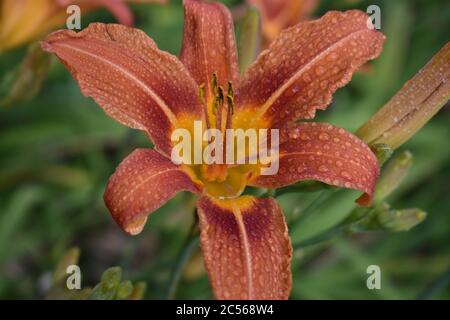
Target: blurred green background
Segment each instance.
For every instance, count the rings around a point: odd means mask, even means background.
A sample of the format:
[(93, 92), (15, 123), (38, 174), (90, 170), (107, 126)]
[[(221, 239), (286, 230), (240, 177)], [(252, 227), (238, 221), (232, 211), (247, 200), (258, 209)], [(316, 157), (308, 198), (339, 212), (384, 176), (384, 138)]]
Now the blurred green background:
[[(81, 250), (82, 286), (96, 284), (103, 271), (111, 266), (121, 266), (127, 279), (147, 282), (146, 299), (167, 298), (171, 275), (193, 220), (191, 195), (180, 194), (152, 215), (142, 233), (134, 237), (128, 236), (117, 227), (104, 206), (102, 196), (107, 180), (121, 160), (135, 148), (150, 146), (143, 133), (126, 128), (107, 117), (93, 101), (82, 96), (75, 82), (61, 64), (54, 59), (40, 92), (31, 100), (0, 108), (0, 299), (40, 299), (47, 295), (51, 272), (69, 247), (78, 246)], [(426, 220), (408, 232), (375, 232), (336, 237), (328, 241), (296, 250), (293, 261), (293, 284), (292, 299), (408, 299), (417, 298), (450, 299), (450, 199), (449, 195), (450, 169), (450, 111), (447, 105), (414, 137), (399, 150), (410, 150), (415, 158), (409, 176), (389, 198), (389, 203), (396, 208), (418, 207), (429, 213)], [(318, 17), (328, 10), (364, 9), (373, 3), (381, 7), (382, 31), (388, 37), (383, 54), (372, 65), (369, 73), (357, 73), (350, 84), (336, 93), (331, 108), (318, 114), (318, 119), (354, 131), (377, 110), (449, 40), (450, 26), (450, 2), (445, 0), (346, 1), (342, 0), (322, 0), (314, 15)], [(344, 190), (333, 194), (332, 198), (314, 212), (302, 217), (302, 213), (309, 203), (319, 196), (318, 192), (291, 194), (278, 197), (288, 221), (293, 242), (309, 239), (341, 221), (354, 207), (355, 192)], [(181, 45), (183, 17), (181, 2), (172, 0), (170, 5), (132, 5), (137, 25), (156, 41), (160, 48), (177, 55)], [(197, 246), (180, 279), (176, 298), (200, 299), (212, 297), (199, 250)], [(26, 48), (20, 48), (0, 55), (0, 83), (19, 65), (26, 52)], [(366, 268), (371, 264), (379, 265), (382, 273), (382, 290), (368, 290), (366, 286)], [(83, 27), (92, 21), (115, 22), (108, 12), (101, 10), (82, 18)], [(242, 1), (223, 1), (230, 7), (237, 7)]]

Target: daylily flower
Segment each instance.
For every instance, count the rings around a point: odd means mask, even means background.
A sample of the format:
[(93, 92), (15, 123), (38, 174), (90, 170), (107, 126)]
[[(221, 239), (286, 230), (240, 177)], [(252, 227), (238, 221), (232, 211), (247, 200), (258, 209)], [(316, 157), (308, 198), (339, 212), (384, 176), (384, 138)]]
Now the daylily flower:
[[(68, 16), (66, 12), (67, 7), (72, 4), (79, 5), (82, 13), (85, 13), (103, 6), (113, 13), (118, 21), (123, 24), (129, 25), (133, 25), (133, 17), (131, 12), (125, 3), (125, 0), (18, 0), (3, 0), (0, 4), (0, 52), (11, 49), (32, 41), (38, 38), (42, 35), (63, 24), (66, 20)], [(164, 3), (168, 0), (128, 0), (128, 2), (155, 2)]]
[(314, 10), (317, 6), (319, 0), (247, 0), (248, 4), (256, 6), (261, 11), (262, 25), (262, 30), (265, 44), (270, 44), (279, 34), (283, 30), (298, 23), (308, 17)]
[[(104, 200), (114, 219), (122, 229), (131, 234), (141, 233), (150, 211), (154, 211), (182, 189), (198, 194), (198, 210), (201, 245), (206, 266), (215, 296), (220, 299), (287, 299), (291, 288), (290, 262), (292, 250), (284, 217), (275, 199), (242, 195), (246, 185), (264, 188), (278, 188), (305, 179), (318, 180), (332, 185), (360, 190), (368, 195), (372, 195), (379, 168), (376, 157), (364, 143), (352, 134), (329, 124), (293, 121), (313, 118), (317, 109), (326, 109), (334, 91), (348, 83), (357, 68), (380, 53), (384, 39), (382, 34), (367, 27), (367, 15), (361, 11), (329, 12), (318, 20), (300, 24), (283, 32), (274, 42), (240, 78), (238, 72), (237, 55), (231, 15), (226, 7), (218, 3), (206, 3), (195, 0), (184, 0), (185, 24), (180, 58), (159, 50), (154, 42), (142, 31), (115, 24), (93, 24), (79, 33), (64, 29), (49, 35), (41, 45), (45, 50), (55, 53), (70, 71), (85, 95), (93, 98), (109, 115), (127, 126), (145, 131), (155, 145), (155, 149), (137, 149), (120, 164), (107, 185)], [(202, 121), (204, 127), (280, 129), (279, 170), (276, 175), (259, 176), (258, 165), (175, 165), (170, 158), (172, 147), (171, 134), (177, 127), (192, 131), (194, 119)], [(225, 87), (229, 87), (227, 103), (218, 97)]]

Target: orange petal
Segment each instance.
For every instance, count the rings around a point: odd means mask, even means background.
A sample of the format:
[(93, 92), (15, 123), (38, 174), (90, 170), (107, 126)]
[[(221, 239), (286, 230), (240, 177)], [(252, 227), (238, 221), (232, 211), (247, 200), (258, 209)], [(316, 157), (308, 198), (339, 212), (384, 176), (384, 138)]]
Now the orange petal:
[(117, 224), (124, 230), (133, 235), (141, 232), (147, 219), (147, 215), (162, 206), (166, 201), (180, 191), (185, 190), (193, 192), (198, 192), (201, 187), (198, 183), (193, 182), (189, 173), (184, 171), (182, 167), (174, 165), (171, 161), (152, 149), (137, 149), (126, 158), (119, 166), (109, 180), (104, 196), (105, 203)]
[(199, 85), (204, 83), (207, 87), (207, 91), (210, 98), (211, 92), (211, 77), (213, 73), (217, 74), (219, 85), (224, 85), (229, 81), (237, 81), (238, 74), (237, 51), (235, 41), (233, 23), (231, 15), (229, 11), (224, 5), (215, 2), (209, 3), (193, 0), (184, 0), (185, 18), (183, 41), (180, 57), (181, 61), (185, 64)]
[(261, 12), (263, 23), (263, 33), (266, 41), (270, 43), (284, 29), (291, 26), (308, 17), (316, 7), (318, 3), (318, 0), (247, 0), (247, 2), (259, 8)]
[(362, 205), (369, 205), (379, 173), (379, 167), (377, 159), (367, 145), (355, 136), (341, 128), (337, 128), (331, 125), (322, 123), (300, 123), (285, 129), (282, 133), (279, 155), (279, 172), (275, 175), (262, 175), (251, 181), (250, 185), (267, 188), (277, 188), (289, 185), (301, 180), (317, 180), (331, 185), (359, 190), (367, 194), (364, 201), (358, 201)]
[(42, 45), (45, 50), (56, 54), (72, 73), (73, 77), (77, 80), (84, 95), (91, 97), (113, 118), (130, 127), (145, 130), (160, 151), (169, 155), (171, 151), (171, 144), (170, 137), (172, 130), (178, 126), (178, 120), (189, 114), (201, 119), (201, 111), (198, 104), (197, 89), (195, 82), (180, 61), (175, 57), (158, 49), (155, 43), (142, 31), (121, 25), (94, 23), (84, 30), (78, 33), (68, 30), (57, 31), (48, 36)]
[(353, 10), (345, 12), (330, 11), (320, 19), (315, 21), (300, 23), (293, 27), (282, 32), (268, 50), (264, 51), (244, 75), (236, 91), (236, 110), (251, 109), (257, 112), (255, 118), (263, 118), (272, 123), (272, 127), (279, 128), (288, 122), (303, 118), (314, 118), (316, 109), (325, 109), (331, 101), (332, 95), (336, 90), (349, 82), (353, 73), (368, 60), (375, 58), (380, 54), (385, 37), (380, 33), (367, 27), (369, 17), (361, 11)]
[(291, 287), (291, 276), (290, 265), (292, 249), (284, 217), (279, 206), (273, 198), (258, 199), (249, 196), (245, 196), (232, 200), (218, 200), (204, 196), (198, 201), (198, 213), (200, 221), (201, 243), (206, 268), (211, 282), (215, 297), (219, 299), (288, 299)]

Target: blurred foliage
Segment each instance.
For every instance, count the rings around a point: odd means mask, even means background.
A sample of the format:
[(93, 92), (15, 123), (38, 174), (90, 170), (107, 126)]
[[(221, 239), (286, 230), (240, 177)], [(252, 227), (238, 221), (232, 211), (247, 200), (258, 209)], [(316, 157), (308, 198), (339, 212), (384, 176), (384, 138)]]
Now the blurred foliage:
[(81, 274), (79, 274), (79, 284), (80, 288), (73, 288), (69, 289), (68, 285), (78, 281), (70, 278), (78, 275), (71, 268), (75, 266), (77, 270), (81, 272), (78, 265), (79, 261), (80, 251), (78, 248), (71, 248), (65, 254), (58, 263), (56, 268), (53, 272), (50, 287), (46, 295), (46, 299), (97, 300), (117, 300), (130, 299), (137, 300), (142, 298), (146, 290), (146, 285), (143, 281), (135, 284), (128, 280), (122, 281), (122, 269), (119, 267), (111, 267), (104, 271), (98, 284), (93, 287), (81, 287)]
[[(77, 86), (61, 64), (52, 59), (51, 67), (39, 93), (30, 101), (17, 101), (0, 109), (0, 298), (46, 298), (52, 282), (51, 271), (70, 246), (81, 247), (80, 265), (85, 286), (92, 285), (95, 295), (104, 297), (112, 286), (115, 296), (124, 297), (130, 293), (130, 282), (110, 282), (119, 269), (110, 269), (103, 275), (101, 284), (95, 285), (105, 269), (112, 265), (120, 266), (126, 279), (146, 282), (148, 289), (144, 298), (166, 298), (180, 256), (184, 257), (182, 249), (194, 218), (192, 196), (181, 193), (151, 216), (142, 234), (132, 237), (124, 234), (114, 223), (103, 204), (102, 195), (107, 180), (121, 160), (135, 148), (151, 146), (143, 134), (124, 127), (104, 115), (91, 99), (83, 98)], [(294, 284), (291, 299), (339, 298), (344, 299), (371, 299), (450, 298), (449, 272), (450, 268), (450, 201), (447, 190), (450, 179), (450, 149), (448, 145), (450, 113), (447, 105), (414, 137), (398, 150), (386, 165), (395, 160), (395, 155), (409, 150), (414, 156), (409, 172), (400, 185), (385, 200), (391, 205), (377, 221), (389, 225), (406, 208), (419, 208), (429, 214), (426, 220), (408, 232), (337, 232), (328, 240), (306, 246), (296, 246), (292, 267)], [(355, 74), (351, 84), (335, 93), (333, 104), (326, 112), (319, 112), (318, 119), (354, 131), (376, 111), (449, 40), (450, 2), (443, 0), (374, 0), (368, 1), (322, 0), (315, 17), (329, 10), (363, 9), (372, 4), (380, 5), (382, 15), (382, 30), (388, 37), (382, 56), (371, 64), (368, 72)], [(287, 192), (278, 196), (290, 227), (293, 244), (304, 243), (340, 225), (355, 214), (356, 192), (350, 190), (310, 188), (301, 192)], [(169, 6), (149, 5), (133, 6), (137, 25), (156, 41), (160, 48), (177, 54), (181, 46), (183, 16), (181, 1), (172, 0)], [(180, 276), (176, 298), (211, 298), (211, 290), (203, 266), (197, 243), (188, 241), (192, 254)], [(18, 71), (28, 48), (20, 48), (0, 55), (0, 83)], [(368, 290), (366, 286), (366, 268), (373, 264), (380, 265), (382, 272), (382, 290)], [(82, 18), (83, 27), (92, 21), (114, 22), (113, 18), (104, 10)], [(223, 1), (231, 7), (239, 6), (242, 1)], [(402, 217), (415, 217), (408, 211)]]

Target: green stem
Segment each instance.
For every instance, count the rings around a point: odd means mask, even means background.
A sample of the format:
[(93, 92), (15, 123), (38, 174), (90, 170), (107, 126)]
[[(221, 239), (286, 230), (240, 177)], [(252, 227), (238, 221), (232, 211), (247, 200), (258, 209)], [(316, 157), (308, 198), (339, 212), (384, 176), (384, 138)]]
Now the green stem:
[[(299, 242), (293, 245), (294, 249), (297, 249), (316, 244), (330, 239), (337, 236), (358, 232), (369, 231), (368, 229), (361, 228), (360, 222), (364, 222), (365, 217), (369, 216), (374, 213), (375, 208), (368, 208), (370, 209), (365, 209), (364, 214), (360, 213), (356, 216), (351, 216), (354, 210), (350, 212), (347, 218), (343, 221), (320, 234)], [(299, 221), (297, 219), (296, 223)]]
[(345, 234), (347, 230), (347, 225), (338, 225), (336, 226), (331, 228), (321, 234), (318, 235), (310, 238), (293, 244), (293, 246), (294, 250), (306, 247), (307, 246), (313, 245), (330, 239), (336, 236)]
[(188, 238), (184, 245), (182, 250), (179, 255), (176, 263), (171, 275), (167, 297), (170, 301), (171, 300), (175, 299), (180, 280), (184, 270), (193, 253), (198, 246), (199, 240), (198, 236), (196, 234)]
[(311, 213), (317, 211), (315, 210), (323, 204), (323, 203), (327, 201), (336, 190), (330, 190), (326, 191), (323, 191), (307, 206), (301, 211), (301, 213), (297, 219), (291, 224), (290, 223), (289, 229), (294, 228), (307, 216)]
[(193, 254), (195, 250), (198, 246), (199, 240), (197, 229), (197, 224), (198, 220), (196, 218), (193, 223), (190, 231), (186, 239), (178, 256), (170, 277), (167, 295), (167, 299), (171, 300), (175, 299), (180, 280), (184, 270), (188, 262)]

